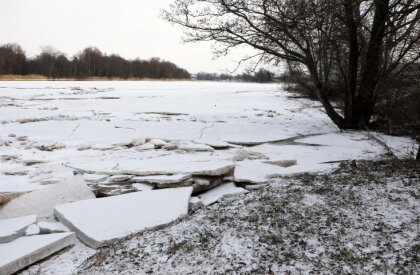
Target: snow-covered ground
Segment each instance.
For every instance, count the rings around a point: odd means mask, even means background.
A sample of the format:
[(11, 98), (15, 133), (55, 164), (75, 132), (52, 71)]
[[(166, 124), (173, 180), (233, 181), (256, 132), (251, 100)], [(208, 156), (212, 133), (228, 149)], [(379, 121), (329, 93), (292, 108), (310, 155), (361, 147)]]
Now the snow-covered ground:
[(420, 167), (413, 162), (368, 162), (360, 161), (346, 163), (335, 173), (324, 175), (305, 175), (279, 179), (275, 183), (256, 191), (230, 198), (208, 208), (199, 210), (168, 228), (136, 235), (101, 249), (96, 255), (85, 262), (79, 270), (81, 274), (285, 274), (417, 274), (420, 267), (418, 257), (420, 250), (420, 237), (418, 228)]
[[(282, 176), (329, 170), (337, 167), (340, 161), (358, 159), (376, 159), (391, 152), (398, 156), (412, 156), (416, 150), (416, 145), (411, 139), (364, 132), (339, 132), (322, 110), (319, 103), (305, 99), (298, 99), (283, 91), (280, 84), (219, 83), (209, 82), (43, 82), (22, 82), (0, 82), (0, 219), (13, 216), (16, 211), (5, 203), (26, 193), (60, 183), (76, 174), (81, 174), (97, 197), (105, 197), (137, 191), (172, 187), (193, 186), (193, 194), (209, 204), (230, 193), (245, 193), (238, 186), (253, 190), (260, 184), (275, 182)], [(73, 272), (76, 265), (65, 261), (71, 258), (68, 253), (87, 256), (93, 253), (78, 241), (75, 247), (49, 260), (54, 269), (48, 269), (48, 261), (42, 264), (43, 271), (53, 270), (59, 266), (66, 266), (66, 270), (61, 269), (60, 274)], [(222, 186), (208, 195), (202, 193), (218, 186)], [(20, 211), (26, 215), (39, 213), (30, 213), (21, 207)]]

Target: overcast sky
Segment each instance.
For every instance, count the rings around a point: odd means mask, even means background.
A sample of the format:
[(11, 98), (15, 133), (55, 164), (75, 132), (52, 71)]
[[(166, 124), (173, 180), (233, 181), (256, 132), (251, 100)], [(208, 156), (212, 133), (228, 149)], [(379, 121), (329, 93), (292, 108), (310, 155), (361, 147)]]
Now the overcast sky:
[(233, 70), (237, 61), (248, 52), (241, 50), (221, 59), (213, 60), (210, 43), (182, 44), (182, 29), (166, 22), (159, 18), (160, 10), (168, 7), (173, 0), (0, 0), (0, 44), (15, 42), (21, 45), (29, 56), (33, 56), (39, 53), (41, 46), (51, 46), (65, 53), (70, 57), (83, 48), (90, 46), (96, 46), (104, 53), (116, 53), (126, 58), (134, 58), (138, 57), (145, 59), (156, 57), (171, 61), (193, 73), (201, 71), (216, 72), (223, 72), (227, 70)]

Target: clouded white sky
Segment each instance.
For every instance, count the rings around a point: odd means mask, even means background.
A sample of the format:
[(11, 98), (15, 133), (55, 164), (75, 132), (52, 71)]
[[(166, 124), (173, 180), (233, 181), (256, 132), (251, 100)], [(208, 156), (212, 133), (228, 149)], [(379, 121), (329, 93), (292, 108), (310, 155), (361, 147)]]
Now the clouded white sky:
[(95, 46), (105, 53), (116, 53), (126, 58), (134, 58), (138, 57), (145, 59), (156, 57), (171, 61), (193, 73), (201, 71), (216, 72), (231, 71), (235, 69), (237, 61), (246, 54), (251, 54), (250, 50), (239, 50), (226, 57), (214, 60), (211, 51), (211, 44), (207, 43), (186, 44), (182, 43), (182, 29), (159, 18), (160, 10), (168, 7), (173, 0), (0, 0), (0, 44), (15, 42), (21, 45), (29, 56), (33, 56), (39, 53), (41, 46), (51, 46), (65, 53), (70, 57), (83, 48), (90, 46)]

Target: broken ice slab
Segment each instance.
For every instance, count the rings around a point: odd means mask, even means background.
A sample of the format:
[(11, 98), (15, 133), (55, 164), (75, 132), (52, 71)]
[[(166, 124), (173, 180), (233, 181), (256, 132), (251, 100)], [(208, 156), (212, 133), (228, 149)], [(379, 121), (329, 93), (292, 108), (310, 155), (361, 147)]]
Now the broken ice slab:
[(239, 187), (238, 187), (232, 182), (230, 183), (226, 183), (212, 189), (198, 196), (200, 199), (203, 205), (207, 206), (212, 204), (216, 202), (225, 197), (249, 192), (243, 188)]
[(115, 182), (125, 182), (130, 180), (133, 176), (127, 175), (114, 175), (116, 176), (112, 176), (107, 179), (111, 182), (117, 183)]
[(306, 164), (291, 166), (278, 171), (267, 175), (268, 178), (275, 178), (285, 176), (297, 175), (301, 174), (310, 173), (316, 173), (323, 172), (334, 169), (339, 167), (339, 163), (321, 163), (317, 164)]
[(94, 194), (86, 184), (81, 176), (74, 176), (65, 182), (50, 185), (43, 188), (27, 194), (25, 194), (11, 201), (0, 209), (0, 219), (16, 217), (34, 214), (38, 214), (38, 218), (50, 218), (53, 214), (53, 208), (57, 205), (84, 199), (96, 198)]
[(57, 206), (55, 209), (55, 213), (58, 219), (68, 228), (76, 232), (78, 238), (91, 247), (96, 248), (107, 242), (111, 242), (115, 240), (126, 236), (133, 233), (165, 225), (187, 214), (188, 210), (189, 201), (192, 191), (192, 187), (184, 187), (180, 188), (176, 188), (151, 191), (138, 192), (111, 197), (80, 201)]
[(28, 236), (39, 235), (40, 233), (40, 228), (35, 224), (30, 225), (27, 229), (26, 228), (25, 235)]
[(154, 148), (161, 148), (161, 147), (166, 145), (168, 143), (163, 140), (159, 139), (152, 139), (148, 142), (154, 145)]
[(35, 183), (30, 183), (29, 180), (28, 176), (12, 176), (4, 175), (0, 174), (0, 193), (11, 193), (24, 192), (33, 191), (41, 188), (43, 187), (39, 184)]
[(63, 233), (43, 235), (39, 235), (27, 237), (21, 237), (11, 242), (3, 244), (0, 244), (0, 274), (12, 274), (22, 269), (59, 251), (64, 248), (74, 244), (75, 240), (75, 234), (71, 232), (67, 233)]
[(154, 186), (150, 184), (144, 183), (136, 183), (131, 186), (137, 191), (148, 191), (154, 189)]
[(86, 182), (93, 183), (98, 183), (105, 180), (109, 176), (105, 175), (89, 174), (84, 174), (83, 177), (84, 178)]
[(229, 161), (216, 159), (211, 155), (207, 153), (199, 154), (176, 154), (166, 155), (145, 159), (126, 158), (128, 156), (115, 156), (111, 154), (105, 159), (89, 158), (81, 161), (70, 163), (69, 166), (77, 170), (84, 171), (94, 174), (123, 175), (134, 175), (138, 176), (159, 175), (185, 174), (215, 176), (218, 176), (230, 174), (234, 168), (233, 162)]
[(31, 215), (27, 216), (16, 218), (0, 220), (0, 243), (5, 243), (10, 242), (20, 237), (25, 235), (25, 232), (28, 227), (33, 224), (36, 223), (36, 215)]
[(166, 187), (170, 185), (176, 185), (180, 183), (184, 182), (192, 178), (192, 176), (188, 174), (187, 175), (183, 174), (177, 174), (175, 175), (160, 175), (150, 176), (136, 177), (132, 178), (132, 181), (138, 183), (148, 183), (154, 185), (158, 185), (158, 187)]
[(40, 230), (40, 234), (46, 234), (57, 233), (68, 232), (69, 230), (62, 224), (58, 222), (38, 222), (37, 225), (38, 226)]
[(265, 183), (269, 181), (267, 177), (268, 175), (273, 174), (285, 168), (270, 164), (264, 163), (260, 161), (251, 161), (247, 160), (245, 161), (237, 162), (234, 173), (235, 182), (254, 183), (256, 184), (261, 183)]
[(203, 144), (187, 141), (181, 141), (177, 143), (177, 147), (179, 150), (183, 150), (189, 152), (213, 152), (214, 150), (214, 148), (209, 146), (210, 145)]

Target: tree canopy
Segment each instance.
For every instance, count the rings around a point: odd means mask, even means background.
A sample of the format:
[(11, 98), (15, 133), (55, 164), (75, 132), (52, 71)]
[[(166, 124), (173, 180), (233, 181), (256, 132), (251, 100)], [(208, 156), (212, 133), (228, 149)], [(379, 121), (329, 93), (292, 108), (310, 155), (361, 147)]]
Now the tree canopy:
[(12, 74), (19, 75), (36, 74), (45, 76), (51, 78), (76, 78), (99, 77), (140, 78), (172, 78), (179, 79), (190, 78), (189, 72), (179, 67), (173, 63), (155, 58), (144, 60), (139, 59), (129, 60), (115, 54), (108, 55), (103, 53), (98, 49), (94, 47), (88, 47), (78, 53), (70, 59), (63, 53), (51, 47), (43, 47), (40, 54), (32, 58), (27, 58), (25, 53), (19, 45), (15, 44), (5, 44), (0, 47), (0, 74)]

